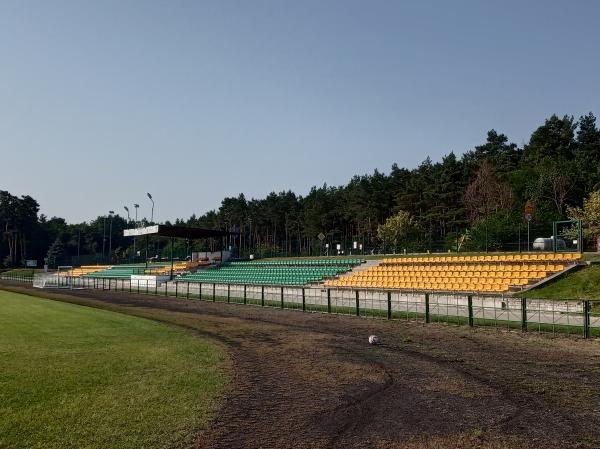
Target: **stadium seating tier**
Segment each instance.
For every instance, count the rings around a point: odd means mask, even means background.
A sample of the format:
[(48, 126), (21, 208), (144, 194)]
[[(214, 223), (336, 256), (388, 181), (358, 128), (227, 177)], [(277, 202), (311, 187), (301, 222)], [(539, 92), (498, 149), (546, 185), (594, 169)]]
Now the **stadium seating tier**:
[(394, 289), (445, 291), (488, 292), (500, 293), (525, 287), (550, 275), (563, 271), (567, 266), (575, 263), (581, 258), (580, 254), (549, 253), (545, 254), (505, 254), (501, 255), (401, 257), (385, 258), (380, 265), (331, 280), (325, 280), (324, 287)]

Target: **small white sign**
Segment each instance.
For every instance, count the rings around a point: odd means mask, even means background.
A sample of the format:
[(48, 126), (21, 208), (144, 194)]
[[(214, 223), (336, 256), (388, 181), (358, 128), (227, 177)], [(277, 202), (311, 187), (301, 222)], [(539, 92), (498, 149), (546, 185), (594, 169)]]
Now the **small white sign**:
[(338, 251), (341, 250), (341, 244), (338, 243), (336, 246), (336, 247)]
[(26, 260), (26, 267), (37, 267), (37, 260)]
[(132, 236), (139, 236), (158, 233), (159, 229), (159, 225), (152, 225), (154, 226), (150, 226), (142, 228), (126, 229), (122, 232), (125, 237)]

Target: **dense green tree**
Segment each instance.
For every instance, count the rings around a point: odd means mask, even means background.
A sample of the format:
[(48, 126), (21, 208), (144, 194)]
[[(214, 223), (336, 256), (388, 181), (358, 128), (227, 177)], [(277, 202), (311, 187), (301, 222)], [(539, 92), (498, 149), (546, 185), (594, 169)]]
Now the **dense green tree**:
[(592, 191), (600, 188), (600, 132), (596, 125), (596, 117), (591, 113), (579, 118), (579, 128), (577, 132), (577, 139), (574, 164), (576, 173), (580, 184), (578, 191), (579, 197), (583, 197)]
[(417, 228), (414, 218), (406, 211), (399, 211), (398, 213), (386, 219), (385, 223), (378, 226), (377, 231), (379, 239), (383, 241), (386, 248), (391, 248), (395, 253), (399, 248), (410, 249), (414, 247), (415, 235)]
[(573, 160), (575, 148), (575, 131), (577, 124), (572, 116), (565, 115), (562, 119), (556, 115), (552, 115), (548, 120), (533, 133), (528, 144), (524, 148), (523, 156), (526, 162), (530, 164), (535, 165), (547, 160), (551, 160), (559, 164)]
[(47, 254), (47, 258), (46, 256), (47, 263), (50, 268), (56, 268), (63, 263), (64, 255), (64, 249), (63, 244), (60, 238), (56, 238), (49, 248)]
[[(564, 218), (568, 212), (582, 207), (584, 198), (600, 188), (600, 133), (594, 116), (591, 112), (575, 121), (573, 117), (553, 115), (533, 132), (527, 144), (521, 149), (504, 135), (493, 129), (488, 132), (483, 143), (463, 152), (459, 159), (452, 151), (436, 163), (427, 157), (417, 168), (409, 169), (393, 164), (388, 174), (378, 170), (352, 177), (346, 185), (312, 187), (307, 195), (300, 196), (291, 191), (271, 192), (263, 198), (246, 198), (243, 194), (224, 198), (218, 209), (178, 219), (174, 223), (235, 232), (230, 238), (208, 239), (196, 242), (176, 241), (173, 249), (176, 257), (184, 258), (192, 251), (215, 251), (231, 247), (235, 254), (242, 256), (318, 255), (324, 253), (326, 243), (333, 249), (338, 243), (347, 254), (355, 241), (374, 251), (382, 251), (384, 243), (379, 228), (387, 219), (401, 211), (408, 213), (415, 225), (415, 231), (405, 246), (418, 251), (443, 251), (457, 248), (470, 249), (519, 248), (520, 229), (525, 226), (523, 210), (526, 200), (533, 200), (536, 210), (531, 226), (534, 235), (549, 236), (552, 221)], [(123, 230), (130, 224), (117, 214), (113, 217), (111, 235), (108, 216), (101, 216), (84, 223), (71, 224), (59, 217), (38, 216), (39, 205), (32, 197), (18, 197), (0, 190), (0, 260), (11, 266), (23, 264), (26, 258), (43, 260), (50, 246), (59, 241), (64, 251), (64, 264), (101, 262), (104, 242), (104, 261), (113, 256), (124, 261), (141, 261), (146, 254), (162, 257), (170, 256), (170, 248), (164, 238), (150, 238), (146, 249), (146, 239), (137, 239), (134, 251), (133, 239), (123, 237)], [(111, 237), (114, 254), (108, 255), (108, 242)], [(322, 242), (318, 237), (321, 233), (326, 237)]]

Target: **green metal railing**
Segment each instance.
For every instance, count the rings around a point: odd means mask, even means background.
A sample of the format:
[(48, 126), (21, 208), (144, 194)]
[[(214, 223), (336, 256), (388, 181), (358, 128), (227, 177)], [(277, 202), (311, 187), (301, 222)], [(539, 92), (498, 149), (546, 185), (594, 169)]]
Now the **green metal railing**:
[[(388, 290), (341, 289), (309, 287), (186, 282), (171, 281), (160, 284), (150, 280), (74, 278), (66, 276), (56, 276), (56, 287), (97, 289), (148, 295), (174, 297), (189, 300), (200, 300), (263, 307), (269, 307), (306, 312), (314, 312), (393, 320), (413, 321), (427, 323), (441, 323), (473, 327), (488, 326), (513, 330), (560, 333), (579, 335), (585, 338), (600, 336), (600, 300), (555, 300), (518, 298), (510, 296)], [(0, 279), (19, 282), (31, 283), (33, 278), (19, 275), (1, 274)]]

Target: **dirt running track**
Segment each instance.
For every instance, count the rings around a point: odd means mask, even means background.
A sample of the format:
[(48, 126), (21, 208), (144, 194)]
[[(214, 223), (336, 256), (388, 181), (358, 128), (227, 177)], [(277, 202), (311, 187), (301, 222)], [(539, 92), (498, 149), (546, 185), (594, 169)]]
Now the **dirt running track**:
[[(212, 426), (199, 433), (196, 448), (472, 448), (600, 448), (600, 341), (562, 337), (558, 338), (487, 329), (471, 330), (465, 327), (385, 321), (287, 311), (265, 308), (98, 291), (50, 292), (35, 289), (34, 295), (128, 313), (182, 326), (220, 342), (227, 351), (232, 372), (232, 381), (223, 406)], [(373, 333), (380, 335), (384, 344), (378, 347), (368, 346), (366, 337)], [(0, 287), (31, 293), (33, 289), (2, 283)]]

